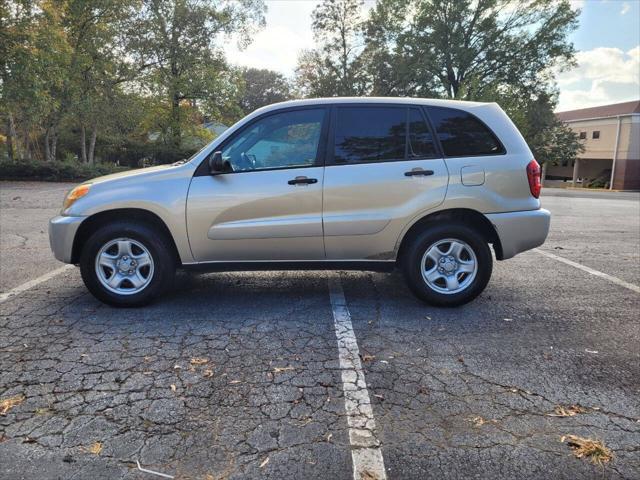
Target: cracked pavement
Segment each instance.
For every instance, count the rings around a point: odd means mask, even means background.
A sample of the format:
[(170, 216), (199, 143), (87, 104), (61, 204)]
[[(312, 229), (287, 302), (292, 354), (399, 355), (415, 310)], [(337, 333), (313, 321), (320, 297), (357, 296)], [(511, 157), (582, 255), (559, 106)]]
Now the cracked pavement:
[[(160, 479), (137, 470), (136, 464), (183, 479), (289, 478), (352, 479), (351, 451), (338, 352), (326, 272), (178, 274), (174, 293), (145, 309), (114, 309), (98, 303), (85, 289), (75, 268), (0, 304), (0, 400), (15, 396), (25, 399), (0, 418), (0, 477), (8, 479)], [(640, 295), (532, 251), (494, 265), (494, 275), (484, 295), (458, 310), (424, 306), (409, 293), (399, 274), (351, 272), (339, 274), (357, 340), (387, 474), (389, 479), (526, 478), (640, 479)], [(583, 198), (576, 194), (559, 197), (550, 192), (542, 202), (554, 215), (551, 236), (542, 249), (637, 284), (640, 277), (640, 203), (633, 197)], [(55, 214), (69, 185), (4, 182), (0, 198), (0, 288), (3, 292), (60, 266), (49, 253), (45, 219)], [(560, 437), (571, 434), (600, 439), (613, 451), (614, 460), (600, 467), (575, 457)], [(580, 405), (582, 413), (567, 417), (557, 416), (556, 407)]]

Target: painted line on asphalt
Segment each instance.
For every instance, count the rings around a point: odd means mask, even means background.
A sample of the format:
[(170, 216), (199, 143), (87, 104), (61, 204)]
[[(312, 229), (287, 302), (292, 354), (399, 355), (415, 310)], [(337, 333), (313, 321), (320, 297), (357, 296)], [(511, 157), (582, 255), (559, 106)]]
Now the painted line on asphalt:
[(627, 282), (618, 278), (583, 265), (551, 253), (535, 248), (534, 251), (540, 254), (561, 262), (579, 269), (595, 276), (603, 278), (613, 283), (638, 293), (640, 293), (640, 286)]
[(42, 283), (47, 281), (68, 270), (69, 270), (75, 267), (72, 265), (65, 265), (57, 269), (49, 272), (35, 279), (31, 280), (12, 289), (6, 292), (0, 294), (0, 304), (32, 288), (37, 286)]
[(379, 440), (376, 435), (376, 427), (371, 404), (360, 359), (359, 350), (342, 286), (339, 276), (331, 276), (329, 280), (329, 290), (334, 320), (334, 324), (338, 345), (339, 359), (348, 425), (351, 448), (354, 480), (360, 480), (366, 478), (374, 478), (378, 480), (386, 480), (386, 473)]

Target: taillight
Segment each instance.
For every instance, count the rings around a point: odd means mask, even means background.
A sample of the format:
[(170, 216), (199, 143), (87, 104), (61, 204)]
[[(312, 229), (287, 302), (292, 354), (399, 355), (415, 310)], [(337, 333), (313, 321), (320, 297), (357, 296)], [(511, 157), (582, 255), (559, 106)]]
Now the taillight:
[(527, 176), (531, 194), (534, 198), (539, 198), (541, 190), (541, 170), (540, 166), (536, 160), (532, 159), (528, 164), (526, 168)]

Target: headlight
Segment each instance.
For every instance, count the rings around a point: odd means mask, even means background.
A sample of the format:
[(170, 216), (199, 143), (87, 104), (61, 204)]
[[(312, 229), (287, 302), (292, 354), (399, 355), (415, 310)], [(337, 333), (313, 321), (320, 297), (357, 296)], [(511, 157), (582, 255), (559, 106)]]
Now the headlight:
[(83, 197), (88, 193), (90, 188), (90, 184), (82, 184), (72, 189), (67, 195), (63, 203), (63, 210), (69, 209), (68, 208), (79, 199)]

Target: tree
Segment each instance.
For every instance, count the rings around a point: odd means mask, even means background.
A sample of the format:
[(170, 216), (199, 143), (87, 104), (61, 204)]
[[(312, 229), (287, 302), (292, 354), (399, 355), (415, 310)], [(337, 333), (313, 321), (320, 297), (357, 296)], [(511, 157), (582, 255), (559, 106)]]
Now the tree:
[(567, 41), (567, 36), (577, 25), (578, 12), (565, 0), (379, 0), (368, 21), (366, 29), (367, 57), (375, 61), (368, 63), (368, 74), (377, 85), (378, 59), (385, 58), (388, 65), (383, 71), (395, 70), (403, 75), (394, 82), (396, 88), (409, 92), (435, 92), (444, 97), (466, 99), (472, 99), (482, 96), (484, 90), (490, 90), (502, 85), (520, 85), (524, 89), (535, 91), (545, 81), (549, 67), (571, 65), (574, 53), (573, 45)]
[(305, 96), (338, 96), (359, 95), (364, 93), (364, 87), (360, 73), (359, 53), (362, 49), (362, 0), (325, 0), (314, 9), (312, 16), (312, 25), (315, 41), (320, 45), (317, 49), (301, 53), (296, 73), (297, 77), (297, 83)]
[(242, 70), (243, 90), (242, 94), (239, 100), (239, 105), (245, 115), (263, 106), (278, 102), (286, 101), (292, 98), (291, 86), (288, 80), (280, 73), (266, 69), (246, 68)]
[(189, 108), (214, 97), (228, 77), (220, 74), (229, 70), (222, 52), (216, 43), (222, 34), (239, 33), (243, 43), (248, 42), (250, 33), (264, 24), (264, 4), (262, 0), (209, 1), (195, 0), (144, 0), (142, 9), (132, 26), (130, 50), (139, 66), (147, 69), (142, 83), (146, 90), (166, 98), (168, 106), (167, 130), (169, 135), (169, 143), (176, 148), (180, 148), (182, 143), (182, 126)]

